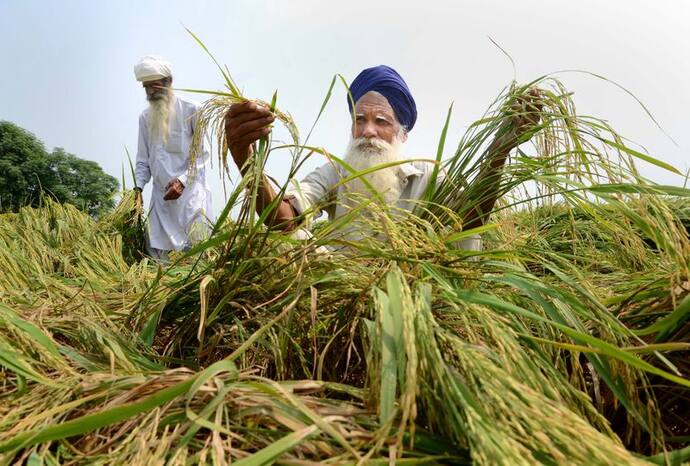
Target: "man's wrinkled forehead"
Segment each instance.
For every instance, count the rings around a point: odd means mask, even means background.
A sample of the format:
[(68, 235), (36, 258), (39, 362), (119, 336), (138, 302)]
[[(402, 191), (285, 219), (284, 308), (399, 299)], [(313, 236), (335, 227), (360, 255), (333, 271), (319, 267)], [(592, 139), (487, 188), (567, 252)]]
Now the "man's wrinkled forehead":
[(375, 91), (370, 91), (360, 98), (356, 103), (354, 112), (356, 117), (363, 116), (368, 113), (374, 113), (376, 117), (384, 117), (396, 122), (398, 121), (394, 111), (388, 100), (381, 94)]

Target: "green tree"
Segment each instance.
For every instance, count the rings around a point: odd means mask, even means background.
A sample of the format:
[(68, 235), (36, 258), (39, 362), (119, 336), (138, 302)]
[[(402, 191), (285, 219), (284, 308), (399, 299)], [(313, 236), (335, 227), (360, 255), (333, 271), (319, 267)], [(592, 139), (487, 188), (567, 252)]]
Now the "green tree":
[(10, 122), (0, 120), (0, 212), (14, 211), (23, 206), (37, 206), (40, 202), (41, 194), (49, 195), (59, 201), (72, 204), (96, 217), (114, 206), (113, 195), (118, 188), (117, 180), (104, 172), (97, 163), (79, 158), (59, 148), (54, 149), (52, 153), (47, 152), (42, 142), (31, 133)]
[(44, 145), (32, 134), (9, 122), (0, 121), (0, 212), (15, 211), (20, 207), (26, 205), (36, 205), (40, 199), (41, 187), (44, 181), (50, 177), (49, 161)]
[(118, 188), (118, 181), (113, 177), (105, 173), (96, 162), (81, 159), (72, 154), (66, 152), (61, 148), (57, 148), (49, 155), (49, 163), (51, 172), (52, 182), (50, 189), (52, 195), (61, 202), (70, 203), (96, 217), (114, 206), (113, 195)]

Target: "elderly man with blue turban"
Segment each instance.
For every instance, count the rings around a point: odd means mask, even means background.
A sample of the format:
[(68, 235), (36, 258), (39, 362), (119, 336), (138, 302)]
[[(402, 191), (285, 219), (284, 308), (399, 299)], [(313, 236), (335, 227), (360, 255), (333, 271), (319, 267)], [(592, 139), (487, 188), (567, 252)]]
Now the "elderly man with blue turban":
[[(349, 86), (353, 101), (348, 101), (353, 118), (352, 137), (345, 156), (346, 164), (358, 172), (377, 166), (382, 167), (362, 177), (342, 183), (351, 173), (336, 163), (328, 163), (318, 168), (289, 189), (273, 215), (267, 219), (267, 224), (287, 230), (296, 228), (294, 218), (310, 209), (326, 210), (331, 220), (341, 217), (363, 199), (371, 199), (373, 187), (385, 202), (401, 209), (411, 210), (424, 193), (432, 177), (434, 163), (405, 161), (401, 155), (401, 147), (418, 118), (415, 101), (405, 81), (393, 68), (383, 65), (363, 70)], [(270, 125), (275, 119), (269, 110), (252, 102), (232, 105), (226, 118), (225, 125), (228, 146), (237, 165), (242, 171), (252, 155), (252, 143), (270, 133)], [(492, 146), (494, 152), (483, 176), (497, 176), (507, 157), (509, 150), (518, 144), (514, 134), (511, 141), (497, 140)], [(481, 226), (497, 199), (495, 193), (487, 193), (465, 220), (465, 229)], [(261, 211), (275, 199), (277, 193), (264, 176), (257, 201), (257, 210)], [(476, 250), (480, 242), (476, 241), (464, 246)], [(441, 172), (438, 181), (442, 182), (443, 176)]]

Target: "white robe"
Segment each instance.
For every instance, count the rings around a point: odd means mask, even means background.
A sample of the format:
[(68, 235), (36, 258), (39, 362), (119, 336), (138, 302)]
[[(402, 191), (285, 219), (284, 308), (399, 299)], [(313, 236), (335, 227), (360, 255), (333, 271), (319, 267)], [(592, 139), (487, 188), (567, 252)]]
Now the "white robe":
[[(206, 144), (196, 163), (196, 176), (192, 177), (188, 174), (189, 156), (196, 119), (195, 114), (199, 106), (195, 103), (173, 96), (168, 137), (165, 146), (161, 140), (152, 140), (149, 130), (149, 108), (143, 111), (139, 119), (139, 134), (135, 173), (137, 187), (142, 188), (153, 178), (152, 195), (148, 219), (149, 229), (149, 247), (165, 251), (185, 249), (208, 234), (212, 214), (211, 205), (211, 193), (205, 177), (207, 164), (210, 160), (210, 155)], [(167, 184), (176, 178), (185, 186), (182, 195), (176, 200), (163, 200)]]

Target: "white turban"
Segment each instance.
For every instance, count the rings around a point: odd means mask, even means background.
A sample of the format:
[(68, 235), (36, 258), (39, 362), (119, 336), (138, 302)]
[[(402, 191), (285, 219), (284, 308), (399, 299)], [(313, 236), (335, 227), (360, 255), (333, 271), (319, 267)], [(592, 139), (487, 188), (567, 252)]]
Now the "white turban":
[(134, 66), (134, 73), (137, 81), (143, 82), (160, 79), (168, 77), (172, 77), (172, 69), (170, 63), (169, 63), (161, 57), (157, 56), (145, 56), (141, 61)]

